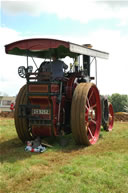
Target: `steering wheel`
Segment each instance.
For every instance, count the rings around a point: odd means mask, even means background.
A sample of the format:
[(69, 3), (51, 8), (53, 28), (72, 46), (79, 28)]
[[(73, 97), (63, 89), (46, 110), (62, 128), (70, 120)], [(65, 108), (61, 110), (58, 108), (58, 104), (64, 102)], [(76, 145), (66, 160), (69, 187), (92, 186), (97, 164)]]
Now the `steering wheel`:
[(20, 66), (18, 69), (18, 73), (21, 78), (26, 78), (26, 70), (24, 66)]

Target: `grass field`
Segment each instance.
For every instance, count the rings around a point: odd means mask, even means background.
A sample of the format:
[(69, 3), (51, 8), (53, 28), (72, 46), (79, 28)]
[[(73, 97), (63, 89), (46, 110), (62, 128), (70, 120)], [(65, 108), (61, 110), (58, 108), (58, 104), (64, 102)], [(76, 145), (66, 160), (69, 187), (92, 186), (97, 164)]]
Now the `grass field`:
[(98, 142), (94, 145), (89, 147), (84, 147), (75, 145), (71, 135), (64, 137), (69, 143), (65, 146), (60, 145), (59, 142), (60, 138), (56, 138), (56, 142), (52, 140), (53, 148), (49, 148), (43, 153), (37, 153), (25, 152), (24, 149), (25, 145), (21, 143), (21, 142), (18, 138), (14, 127), (14, 123), (13, 119), (8, 119), (2, 118), (0, 121), (0, 158), (1, 162), (0, 169), (0, 192), (3, 193), (127, 193), (128, 191), (128, 122), (115, 122), (115, 124), (112, 132), (107, 132), (101, 131), (100, 137)]

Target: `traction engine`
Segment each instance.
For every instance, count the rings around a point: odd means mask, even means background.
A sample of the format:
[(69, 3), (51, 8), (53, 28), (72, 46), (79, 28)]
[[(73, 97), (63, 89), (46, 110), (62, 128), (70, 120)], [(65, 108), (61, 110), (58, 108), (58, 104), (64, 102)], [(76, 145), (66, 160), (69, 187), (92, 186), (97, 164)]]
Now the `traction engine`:
[[(22, 142), (33, 139), (39, 136), (42, 138), (52, 136), (57, 136), (72, 133), (74, 139), (77, 144), (88, 145), (94, 144), (98, 141), (101, 126), (101, 124), (106, 131), (111, 131), (113, 126), (114, 119), (114, 115), (112, 106), (104, 96), (100, 96), (96, 85), (90, 81), (95, 78), (90, 76), (91, 57), (96, 63), (96, 57), (104, 58), (107, 59), (108, 53), (92, 49), (86, 46), (80, 46), (72, 43), (59, 40), (47, 39), (29, 39), (27, 40), (23, 40), (6, 45), (6, 53), (10, 54), (26, 56), (27, 58), (27, 67), (21, 66), (18, 69), (18, 73), (22, 78), (26, 78), (26, 83), (20, 90), (17, 96), (16, 101), (14, 118), (15, 120), (15, 125), (17, 133)], [(47, 72), (42, 70), (42, 65), (47, 65), (52, 61), (44, 61), (37, 70), (33, 73), (33, 67), (28, 65), (28, 57), (32, 57), (35, 64), (33, 57), (37, 58), (50, 59), (53, 52), (57, 52), (60, 59), (67, 56), (78, 59), (82, 55), (81, 62), (82, 60), (82, 66), (78, 65), (74, 70), (70, 70), (64, 73), (63, 78), (58, 77), (53, 80), (52, 77), (52, 72)]]

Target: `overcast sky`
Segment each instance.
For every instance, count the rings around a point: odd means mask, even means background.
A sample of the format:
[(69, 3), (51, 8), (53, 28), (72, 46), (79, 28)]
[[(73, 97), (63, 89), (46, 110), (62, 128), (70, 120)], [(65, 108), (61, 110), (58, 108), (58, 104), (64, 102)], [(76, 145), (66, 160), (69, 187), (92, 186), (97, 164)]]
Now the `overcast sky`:
[(114, 93), (128, 94), (128, 19), (128, 1), (114, 1), (108, 0), (108, 1), (74, 0), (49, 0), (31, 1), (27, 0), (23, 1), (13, 1), (0, 1), (1, 4), (0, 9), (0, 15), (1, 19), (0, 24), (0, 85), (0, 92), (5, 93), (11, 96), (16, 95), (23, 84), (25, 84), (25, 80), (20, 78), (17, 73), (17, 70), (20, 65), (26, 65), (26, 58), (24, 57), (14, 56), (5, 54), (4, 45), (18, 40), (37, 37), (48, 38), (53, 38), (60, 39), (80, 44), (84, 44), (88, 43), (92, 44), (94, 49), (100, 49), (98, 50), (109, 52), (110, 55), (108, 60), (98, 60), (98, 87), (101, 94), (110, 95)]

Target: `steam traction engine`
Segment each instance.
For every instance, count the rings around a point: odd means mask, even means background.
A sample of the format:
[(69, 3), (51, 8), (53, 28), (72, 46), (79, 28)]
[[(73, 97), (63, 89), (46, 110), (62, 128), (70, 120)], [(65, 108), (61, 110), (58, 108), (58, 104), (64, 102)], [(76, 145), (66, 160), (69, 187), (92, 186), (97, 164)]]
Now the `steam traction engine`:
[[(20, 90), (16, 98), (15, 113), (14, 117), (16, 130), (19, 137), (23, 142), (33, 139), (38, 136), (42, 137), (55, 136), (72, 133), (76, 143), (79, 144), (88, 145), (95, 144), (99, 136), (101, 125), (108, 131), (112, 130), (113, 124), (113, 110), (112, 106), (104, 96), (100, 96), (97, 88), (95, 84), (90, 81), (95, 78), (90, 76), (90, 65), (93, 60), (96, 62), (96, 57), (107, 59), (108, 57), (108, 53), (92, 49), (86, 45), (82, 46), (60, 40), (50, 39), (26, 39), (28, 40), (23, 40), (12, 43), (5, 46), (6, 52), (8, 54), (18, 55), (27, 57), (27, 67), (21, 66), (18, 68), (18, 72), (21, 77), (26, 79), (26, 83)], [(51, 61), (51, 55), (57, 53), (58, 57), (61, 58), (69, 57), (78, 61), (77, 66), (70, 67), (68, 71), (64, 73), (64, 77), (62, 78), (57, 77), (54, 81), (52, 78), (52, 70), (49, 72), (43, 70), (43, 65), (49, 65)], [(37, 68), (33, 73), (33, 67), (28, 65), (28, 58), (31, 57)], [(41, 58), (45, 60), (38, 68), (34, 58)]]

